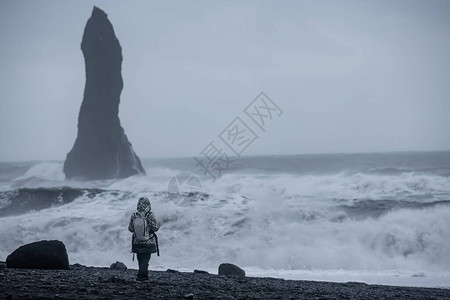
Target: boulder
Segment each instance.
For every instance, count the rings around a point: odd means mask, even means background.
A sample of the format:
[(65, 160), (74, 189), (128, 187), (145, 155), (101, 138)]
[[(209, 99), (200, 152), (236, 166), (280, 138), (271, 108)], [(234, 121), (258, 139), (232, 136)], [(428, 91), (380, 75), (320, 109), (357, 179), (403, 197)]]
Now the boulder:
[(110, 265), (110, 269), (117, 270), (126, 270), (127, 268), (127, 267), (124, 263), (117, 261), (116, 262)]
[(69, 261), (65, 246), (61, 241), (54, 240), (50, 241), (39, 241), (24, 245), (18, 248), (7, 257), (6, 262), (8, 268), (31, 269), (69, 269)]
[(218, 275), (230, 275), (242, 277), (245, 277), (245, 271), (237, 266), (233, 264), (227, 263), (223, 263), (219, 266), (218, 271)]
[(66, 178), (89, 180), (123, 178), (138, 174), (145, 174), (140, 159), (135, 153), (121, 125), (118, 114), (119, 110), (120, 96), (123, 86), (121, 71), (122, 61), (122, 50), (113, 28), (105, 12), (95, 6), (85, 28), (81, 45), (85, 61), (86, 81), (83, 100), (81, 106), (78, 119), (78, 134), (72, 149), (67, 155), (64, 165), (64, 171)]

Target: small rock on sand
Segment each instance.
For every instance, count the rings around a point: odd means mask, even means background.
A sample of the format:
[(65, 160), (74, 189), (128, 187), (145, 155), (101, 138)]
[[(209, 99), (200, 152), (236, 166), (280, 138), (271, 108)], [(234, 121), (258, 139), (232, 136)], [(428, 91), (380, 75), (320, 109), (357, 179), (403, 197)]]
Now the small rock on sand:
[(223, 263), (219, 266), (218, 273), (220, 275), (230, 275), (242, 277), (245, 277), (245, 271), (239, 267), (233, 264), (227, 263)]
[(124, 263), (117, 261), (116, 262), (110, 265), (110, 269), (117, 270), (127, 270), (127, 266)]

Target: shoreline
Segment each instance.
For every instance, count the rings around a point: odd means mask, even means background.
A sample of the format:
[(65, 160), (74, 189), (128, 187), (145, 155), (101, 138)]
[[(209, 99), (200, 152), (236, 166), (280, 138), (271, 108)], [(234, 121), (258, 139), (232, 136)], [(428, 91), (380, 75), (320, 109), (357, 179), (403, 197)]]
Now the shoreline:
[(118, 299), (141, 298), (164, 299), (284, 299), (292, 298), (299, 299), (384, 299), (388, 298), (403, 299), (450, 299), (450, 289), (441, 288), (407, 287), (380, 285), (374, 285), (357, 282), (338, 283), (322, 281), (290, 280), (268, 277), (242, 277), (226, 276), (193, 272), (182, 272), (174, 270), (160, 271), (149, 271), (149, 280), (142, 282), (136, 281), (137, 270), (133, 269), (121, 270), (113, 270), (107, 267), (88, 267), (76, 264), (70, 266), (69, 270), (8, 269), (3, 266), (0, 270), (0, 298), (5, 299)]
[(325, 270), (262, 270), (249, 267), (244, 268), (249, 276), (256, 277), (267, 277), (278, 278), (288, 280), (293, 280), (320, 281), (337, 283), (354, 282), (358, 282), (367, 284), (406, 287), (422, 287), (433, 288), (450, 289), (450, 274), (446, 272), (434, 272), (410, 271), (400, 272), (396, 270), (382, 270), (378, 271), (356, 270), (331, 269)]

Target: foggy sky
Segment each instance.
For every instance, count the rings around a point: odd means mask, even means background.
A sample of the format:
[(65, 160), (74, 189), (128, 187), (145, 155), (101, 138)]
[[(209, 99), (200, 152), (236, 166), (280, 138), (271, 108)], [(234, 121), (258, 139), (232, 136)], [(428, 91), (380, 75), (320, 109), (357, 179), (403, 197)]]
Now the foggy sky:
[(266, 132), (258, 132), (259, 138), (245, 151), (244, 155), (349, 152), (410, 151), (450, 150), (450, 1), (163, 1), (2, 1), (0, 6), (0, 161), (51, 159), (63, 160), (73, 145), (77, 132), (77, 120), (85, 83), (84, 59), (80, 47), (84, 27), (95, 4), (107, 13), (122, 47), (124, 88), (122, 92), (119, 116), (123, 127), (137, 154), (142, 157), (195, 156), (212, 140), (229, 153), (217, 136), (236, 116), (245, 116), (242, 111), (262, 90), (280, 106), (284, 114), (269, 124)]

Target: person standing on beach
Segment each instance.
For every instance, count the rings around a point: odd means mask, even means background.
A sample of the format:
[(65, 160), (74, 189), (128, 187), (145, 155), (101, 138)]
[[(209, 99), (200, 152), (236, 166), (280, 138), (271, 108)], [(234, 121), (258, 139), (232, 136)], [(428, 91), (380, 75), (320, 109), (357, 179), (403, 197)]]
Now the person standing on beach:
[(151, 211), (151, 205), (149, 199), (144, 197), (141, 197), (138, 202), (137, 207), (137, 212), (134, 212), (131, 216), (128, 228), (133, 234), (132, 239), (132, 252), (137, 254), (137, 258), (139, 266), (137, 281), (148, 280), (148, 267), (151, 254), (157, 252), (157, 242), (155, 233), (160, 228), (160, 223), (156, 221), (154, 214)]

